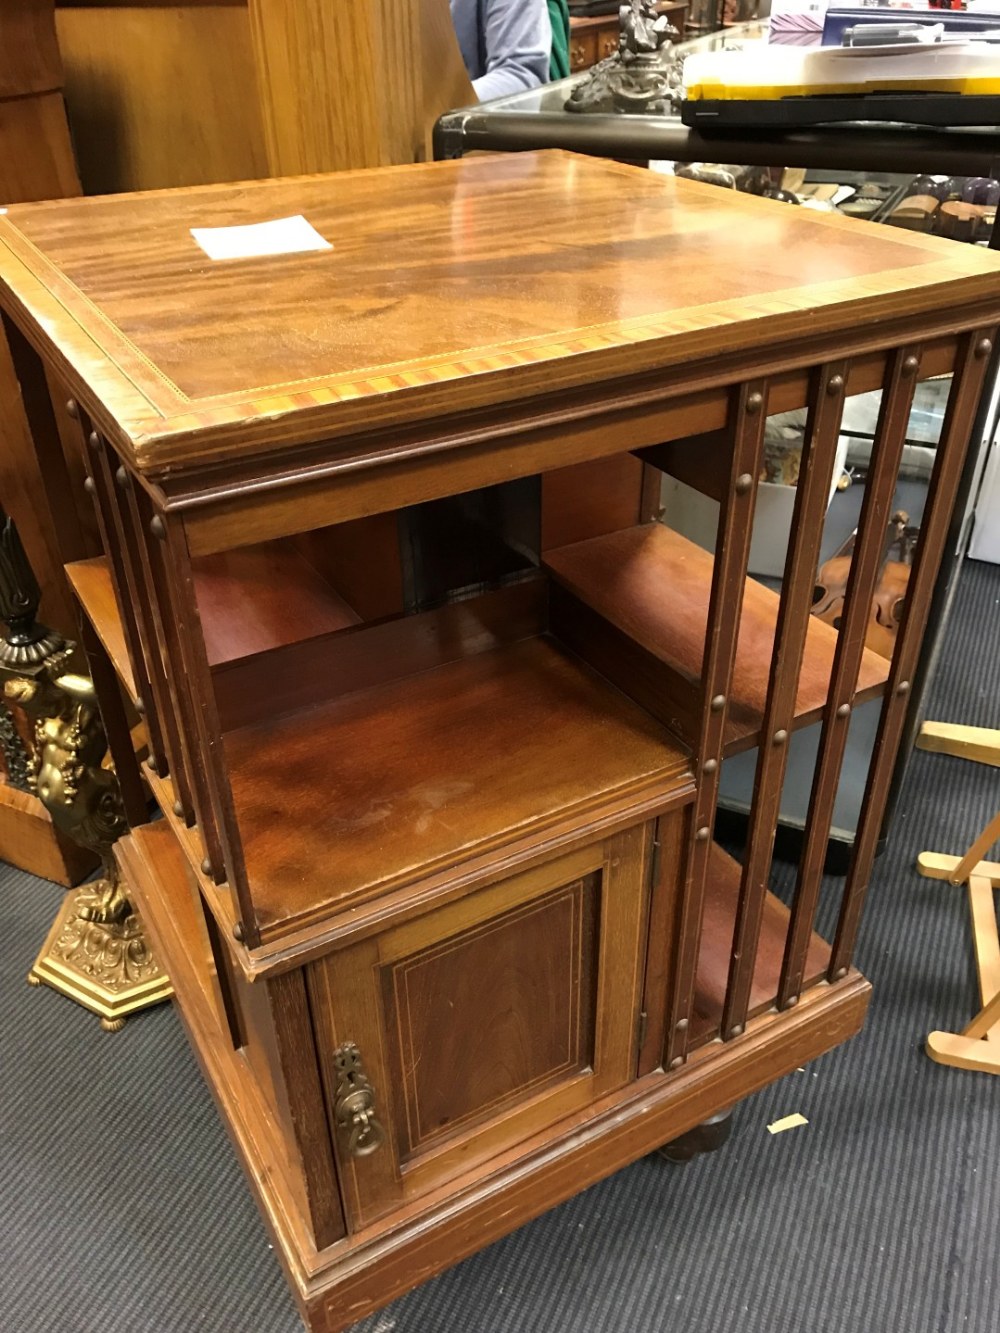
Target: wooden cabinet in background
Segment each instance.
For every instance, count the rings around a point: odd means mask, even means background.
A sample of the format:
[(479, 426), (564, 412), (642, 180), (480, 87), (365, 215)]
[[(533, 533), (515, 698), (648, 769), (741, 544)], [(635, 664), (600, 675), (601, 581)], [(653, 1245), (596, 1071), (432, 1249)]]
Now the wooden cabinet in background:
[(57, 0), (59, 37), (66, 73), (66, 94), (85, 191), (96, 194), (413, 162), (427, 158), (430, 130), (444, 110), (476, 102), (463, 65), (446, 0), (229, 0), (208, 4), (203, 0)]
[[(101, 690), (106, 718), (140, 695), (152, 751), (144, 773), (164, 815), (119, 842), (118, 854), (311, 1332), (339, 1333), (421, 1281), (849, 1038), (863, 1022), (870, 988), (851, 961), (925, 619), (1000, 315), (1000, 258), (988, 253), (590, 159), (528, 152), (407, 168), (13, 208), (0, 222), (0, 303), (35, 431), (45, 430), (44, 366), (66, 379), (105, 543), (104, 556), (70, 565), (71, 583), (122, 684)], [(892, 661), (866, 652), (864, 637), (916, 383), (950, 375), (949, 404)], [(881, 390), (883, 399), (840, 632), (810, 615), (820, 539), (847, 396)], [(808, 419), (781, 595), (747, 579), (749, 547), (768, 416), (803, 408)], [(851, 872), (840, 882), (822, 876), (849, 719), (862, 699), (882, 710)], [(802, 860), (793, 892), (771, 891), (774, 837), (792, 732), (818, 727), (818, 755)], [(304, 215), (334, 248), (214, 263), (199, 250), (190, 228)], [(654, 522), (645, 468), (682, 475), (719, 504), (715, 557)], [(745, 847), (723, 847), (715, 835), (720, 772), (731, 756), (757, 749), (757, 788)], [(732, 235), (754, 252), (773, 264), (733, 265)]]
[(63, 72), (54, 24), (54, 0), (5, 0), (0, 7), (0, 206), (14, 202), (68, 196), (80, 192), (62, 96)]

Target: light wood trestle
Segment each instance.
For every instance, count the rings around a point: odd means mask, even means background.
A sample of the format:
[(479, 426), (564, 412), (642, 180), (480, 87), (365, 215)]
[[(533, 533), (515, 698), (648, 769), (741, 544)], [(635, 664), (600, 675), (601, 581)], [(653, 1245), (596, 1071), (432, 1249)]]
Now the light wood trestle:
[[(917, 869), (926, 877), (946, 880), (949, 884), (967, 886), (978, 983), (982, 1007), (962, 1032), (935, 1031), (927, 1035), (926, 1053), (937, 1063), (968, 1070), (1000, 1074), (1000, 935), (994, 902), (994, 889), (1000, 887), (1000, 865), (981, 859), (1000, 837), (1000, 812), (991, 819), (962, 858), (926, 851), (917, 857)], [(997, 730), (926, 721), (917, 738), (918, 748), (968, 759), (993, 766), (1000, 766), (1000, 734)]]

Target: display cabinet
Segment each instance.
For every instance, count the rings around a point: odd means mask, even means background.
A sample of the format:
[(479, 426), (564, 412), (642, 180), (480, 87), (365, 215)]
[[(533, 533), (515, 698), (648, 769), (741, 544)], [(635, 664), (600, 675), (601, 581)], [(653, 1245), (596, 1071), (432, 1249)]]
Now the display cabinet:
[[(862, 1024), (870, 988), (851, 960), (920, 640), (1000, 313), (1000, 263), (992, 253), (827, 217), (564, 153), (540, 154), (14, 208), (0, 223), (0, 300), (38, 440), (55, 426), (32, 375), (60, 384), (84, 443), (104, 551), (68, 569), (94, 639), (148, 724), (147, 780), (165, 817), (132, 830), (119, 855), (311, 1330), (341, 1330), (422, 1280), (639, 1156), (677, 1140), (751, 1092), (845, 1040)], [(864, 648), (864, 629), (916, 384), (946, 374), (951, 385), (903, 621), (891, 661)], [(810, 616), (819, 540), (846, 398), (881, 392), (872, 463), (840, 630)], [(781, 594), (746, 578), (767, 418), (796, 408), (808, 416)], [(822, 861), (849, 719), (863, 700), (880, 708), (879, 730), (850, 874), (823, 890)], [(819, 736), (806, 843), (793, 896), (772, 893), (771, 860), (790, 735), (811, 727)], [(664, 471), (719, 503), (715, 556), (653, 518)], [(314, 228), (314, 248), (276, 254), (268, 232), (236, 258), (210, 260), (192, 232), (300, 216)], [(733, 849), (714, 837), (720, 775), (736, 754), (759, 752), (747, 846)], [(735, 269), (728, 248), (735, 233), (764, 261)], [(119, 695), (102, 689), (108, 733), (124, 725)]]

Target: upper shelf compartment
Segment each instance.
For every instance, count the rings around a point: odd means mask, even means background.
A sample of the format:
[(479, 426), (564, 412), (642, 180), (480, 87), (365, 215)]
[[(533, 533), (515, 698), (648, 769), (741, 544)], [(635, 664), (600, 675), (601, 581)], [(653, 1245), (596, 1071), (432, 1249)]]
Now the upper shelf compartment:
[[(300, 553), (287, 543), (274, 541), (196, 560), (195, 577), (198, 603), (208, 658), (214, 667), (282, 645), (357, 625), (361, 618)], [(70, 563), (66, 568), (69, 581), (108, 654), (130, 698), (136, 699), (136, 687), (106, 556)]]
[[(547, 552), (544, 560), (558, 586), (573, 596), (553, 598), (553, 627), (560, 638), (671, 726), (684, 740), (694, 743), (713, 568), (713, 556), (667, 527), (656, 523), (616, 532)], [(725, 732), (725, 754), (737, 753), (756, 744), (766, 700), (780, 597), (750, 578), (745, 587), (737, 653)], [(819, 719), (825, 704), (838, 632), (811, 618), (795, 707), (795, 724), (798, 728)], [(888, 663), (866, 649), (855, 695), (857, 703), (880, 693), (887, 678)]]

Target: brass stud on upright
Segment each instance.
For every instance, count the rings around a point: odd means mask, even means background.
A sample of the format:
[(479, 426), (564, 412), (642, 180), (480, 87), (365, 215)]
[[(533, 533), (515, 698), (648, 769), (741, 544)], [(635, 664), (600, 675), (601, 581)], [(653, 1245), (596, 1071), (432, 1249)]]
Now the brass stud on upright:
[(708, 758), (702, 766), (702, 770), (704, 773), (711, 774), (715, 773), (718, 767), (718, 761), (714, 758)]
[(919, 359), (916, 355), (910, 354), (902, 361), (902, 370), (904, 374), (909, 375), (915, 374), (919, 367)]
[(983, 338), (976, 343), (975, 352), (976, 357), (981, 359), (989, 356), (992, 351), (993, 347), (992, 341), (988, 338)]
[(777, 746), (783, 745), (788, 740), (788, 732), (784, 729), (779, 729), (774, 734), (772, 739), (773, 743)]
[(746, 401), (746, 412), (751, 415), (757, 414), (760, 410), (763, 404), (763, 395), (759, 392), (755, 391), (749, 395)]
[(851, 712), (851, 707), (850, 703), (845, 702), (838, 707), (836, 711), (836, 716), (842, 719), (847, 718)]
[(206, 876), (210, 876), (212, 873), (212, 864), (208, 857), (205, 857), (201, 863), (201, 871)]
[(93, 449), (99, 449), (101, 444), (101, 438), (97, 431), (91, 431), (88, 438), (88, 442)]
[(905, 680), (900, 682), (896, 687), (896, 691), (897, 696), (904, 696), (909, 693), (910, 687), (910, 682)]
[(719, 694), (712, 698), (710, 705), (711, 711), (715, 713), (722, 711), (725, 706), (727, 701), (725, 695)]
[(677, 1056), (670, 1062), (669, 1069), (676, 1069), (682, 1066), (684, 1062), (683, 1056)]
[(123, 491), (127, 490), (129, 483), (129, 475), (124, 465), (120, 465), (116, 471), (115, 476), (118, 487)]
[(675, 1024), (676, 1031), (683, 1032), (687, 1030), (689, 1026), (689, 1020), (686, 1018), (682, 1018)]
[(172, 807), (173, 813), (178, 817), (182, 817), (184, 813), (184, 808), (180, 800), (174, 800)]
[(65, 409), (68, 416), (72, 419), (76, 420), (79, 416), (79, 409), (76, 400), (71, 398), (66, 401)]
[(699, 828), (695, 834), (695, 840), (699, 842), (703, 842), (707, 841), (710, 835), (710, 830), (707, 825)]
[(737, 478), (734, 487), (736, 494), (741, 496), (747, 494), (752, 487), (753, 479), (750, 473), (744, 473)]
[(233, 931), (233, 935), (237, 942), (242, 943), (244, 942), (244, 932), (242, 923), (238, 921), (234, 924)]
[(157, 539), (162, 540), (167, 533), (161, 515), (154, 515), (150, 522), (150, 532)]
[(840, 375), (834, 375), (828, 381), (826, 387), (827, 395), (834, 396), (840, 393), (844, 387), (844, 378)]
[(86, 493), (92, 496), (96, 493), (96, 486), (93, 478), (88, 475), (85, 479), (83, 485)]

